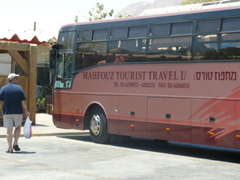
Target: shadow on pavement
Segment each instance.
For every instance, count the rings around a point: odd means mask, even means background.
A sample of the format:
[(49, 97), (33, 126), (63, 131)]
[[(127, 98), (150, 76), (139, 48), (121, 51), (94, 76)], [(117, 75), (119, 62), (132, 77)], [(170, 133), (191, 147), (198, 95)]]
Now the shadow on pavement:
[[(236, 149), (217, 147), (200, 145), (184, 143), (180, 143), (171, 141), (157, 141), (149, 139), (135, 138), (130, 138), (129, 140), (121, 142), (112, 142), (107, 145), (111, 145), (117, 147), (122, 147), (126, 148), (146, 151), (153, 152), (165, 153), (171, 155), (177, 155), (190, 157), (221, 161), (226, 162), (236, 163), (240, 163), (240, 150)], [(69, 139), (79, 141), (92, 142), (90, 137), (89, 135), (87, 136), (58, 136), (61, 138)]]
[[(36, 154), (36, 152), (32, 152), (22, 151), (17, 152), (15, 151), (12, 153), (9, 154)], [(7, 151), (6, 152), (7, 154)]]
[(35, 127), (36, 126), (49, 127), (51, 126), (40, 124), (34, 124), (31, 126)]

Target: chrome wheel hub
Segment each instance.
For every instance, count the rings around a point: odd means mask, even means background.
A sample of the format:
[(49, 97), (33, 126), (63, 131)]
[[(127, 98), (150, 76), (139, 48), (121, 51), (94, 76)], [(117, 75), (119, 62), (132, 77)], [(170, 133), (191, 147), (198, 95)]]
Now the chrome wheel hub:
[(95, 136), (99, 135), (100, 131), (100, 127), (101, 121), (100, 116), (96, 114), (97, 115), (95, 115), (91, 118), (90, 127), (92, 132)]

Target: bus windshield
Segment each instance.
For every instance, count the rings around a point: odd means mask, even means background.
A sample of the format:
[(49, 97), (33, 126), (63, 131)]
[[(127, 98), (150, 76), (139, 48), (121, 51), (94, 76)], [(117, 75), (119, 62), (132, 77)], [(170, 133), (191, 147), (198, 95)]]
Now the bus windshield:
[(54, 53), (55, 57), (54, 58), (56, 67), (55, 68), (55, 79), (56, 77), (55, 84), (55, 88), (70, 88), (72, 84), (72, 70), (73, 50), (73, 46), (74, 36), (74, 32), (62, 32), (64, 33), (60, 33), (58, 43), (58, 49), (55, 49), (56, 52)]
[(56, 78), (55, 87), (58, 88), (70, 88), (71, 86), (71, 78), (72, 70), (71, 72), (72, 62), (72, 58), (73, 54), (71, 53), (59, 53), (57, 54), (56, 67)]

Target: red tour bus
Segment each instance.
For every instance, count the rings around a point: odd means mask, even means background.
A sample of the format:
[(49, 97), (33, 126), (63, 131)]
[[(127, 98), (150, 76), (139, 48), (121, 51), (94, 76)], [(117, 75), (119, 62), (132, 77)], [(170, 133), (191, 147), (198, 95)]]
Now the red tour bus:
[(112, 135), (141, 137), (146, 138), (192, 143), (233, 148), (240, 148), (240, 5), (230, 6), (225, 5), (218, 8), (204, 8), (193, 11), (101, 21), (89, 22), (72, 24), (61, 27), (59, 34), (58, 43), (52, 46), (50, 61), (51, 67), (54, 71), (54, 90), (53, 121), (56, 127), (83, 130), (90, 130), (91, 139), (97, 143), (107, 143)]

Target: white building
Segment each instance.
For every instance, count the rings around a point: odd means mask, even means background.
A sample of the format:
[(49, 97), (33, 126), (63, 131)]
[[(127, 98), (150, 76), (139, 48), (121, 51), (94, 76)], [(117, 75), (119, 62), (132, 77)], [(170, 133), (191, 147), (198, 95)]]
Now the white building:
[[(49, 58), (49, 53), (51, 45), (44, 41), (41, 42), (37, 37), (37, 36), (32, 37), (32, 39), (30, 40), (24, 39), (20, 39), (17, 34), (15, 34), (10, 38), (5, 38), (1, 39), (0, 37), (0, 41), (10, 42), (23, 43), (27, 43), (36, 44), (38, 45), (37, 60), (37, 67), (44, 67)], [(0, 75), (8, 75), (10, 72), (11, 74), (11, 57), (8, 53), (4, 52), (0, 52)]]

